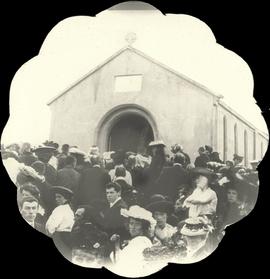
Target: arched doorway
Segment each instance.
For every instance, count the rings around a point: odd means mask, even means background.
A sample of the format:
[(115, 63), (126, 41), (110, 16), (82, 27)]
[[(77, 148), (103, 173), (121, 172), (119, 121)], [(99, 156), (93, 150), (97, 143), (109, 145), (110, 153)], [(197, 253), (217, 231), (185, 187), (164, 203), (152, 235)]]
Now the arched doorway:
[[(142, 107), (138, 105), (134, 104), (126, 104), (115, 107), (106, 113), (100, 120), (96, 128), (95, 133), (94, 143), (99, 147), (101, 152), (107, 151), (120, 148), (125, 149), (132, 149), (128, 151), (137, 151), (138, 147), (142, 148), (150, 142), (148, 141), (154, 140), (159, 137), (157, 125), (155, 120), (153, 116), (149, 111)], [(135, 150), (137, 146), (137, 150)]]
[(126, 113), (112, 126), (108, 139), (108, 145), (107, 147), (108, 151), (113, 151), (117, 150), (122, 149), (126, 151), (140, 152), (145, 153), (148, 145), (154, 138), (153, 130), (147, 120), (143, 117), (139, 115), (135, 114), (130, 114)]

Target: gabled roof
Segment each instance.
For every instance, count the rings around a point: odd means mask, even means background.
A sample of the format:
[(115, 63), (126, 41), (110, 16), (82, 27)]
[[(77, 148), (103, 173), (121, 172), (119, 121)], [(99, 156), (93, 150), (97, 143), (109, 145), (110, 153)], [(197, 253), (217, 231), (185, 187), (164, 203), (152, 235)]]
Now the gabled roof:
[(179, 77), (198, 87), (202, 89), (206, 92), (215, 97), (219, 94), (216, 94), (208, 88), (205, 86), (188, 77), (181, 73), (158, 61), (141, 51), (133, 47), (128, 45), (121, 49), (117, 52), (104, 61), (93, 68), (86, 74), (81, 78), (75, 82), (73, 83), (65, 89), (59, 94), (50, 100), (47, 104), (48, 105), (52, 104), (53, 102), (65, 94), (71, 89), (87, 78), (102, 67), (127, 50), (129, 50), (141, 56), (155, 64), (174, 74)]

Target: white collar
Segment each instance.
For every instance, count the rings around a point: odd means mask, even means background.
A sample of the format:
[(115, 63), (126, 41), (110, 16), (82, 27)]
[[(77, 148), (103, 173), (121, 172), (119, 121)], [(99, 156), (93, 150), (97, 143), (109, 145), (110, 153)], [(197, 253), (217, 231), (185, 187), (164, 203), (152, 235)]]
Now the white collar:
[(114, 206), (120, 199), (121, 201), (121, 197), (119, 197), (112, 203), (110, 203), (110, 208)]
[(182, 164), (178, 163), (174, 163), (173, 166), (178, 166), (182, 167)]
[(93, 168), (100, 168), (100, 165), (96, 164), (97, 165), (93, 165)]

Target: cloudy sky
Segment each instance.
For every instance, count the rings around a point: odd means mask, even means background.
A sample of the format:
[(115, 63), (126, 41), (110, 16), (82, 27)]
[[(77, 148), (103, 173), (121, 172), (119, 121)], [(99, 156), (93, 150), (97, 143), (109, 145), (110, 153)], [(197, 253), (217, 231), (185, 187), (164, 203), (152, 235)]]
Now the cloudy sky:
[(41, 47), (39, 55), (34, 57), (20, 68), (15, 75), (11, 85), (10, 96), (10, 119), (2, 134), (2, 143), (28, 141), (34, 144), (38, 144), (49, 138), (50, 120), (50, 110), (46, 103), (53, 98), (116, 52), (127, 45), (125, 38), (128, 33), (132, 32), (136, 34), (136, 41), (131, 45), (156, 60), (168, 66), (181, 74), (190, 78), (205, 86), (214, 93), (223, 95), (226, 103), (259, 129), (267, 133), (267, 127), (253, 96), (253, 83), (252, 72), (244, 60), (233, 52), (218, 44), (210, 28), (204, 23), (198, 19), (189, 15), (163, 14), (158, 9), (130, 10), (109, 9), (98, 14), (94, 17), (86, 16), (79, 16), (67, 18), (56, 25), (46, 37)]

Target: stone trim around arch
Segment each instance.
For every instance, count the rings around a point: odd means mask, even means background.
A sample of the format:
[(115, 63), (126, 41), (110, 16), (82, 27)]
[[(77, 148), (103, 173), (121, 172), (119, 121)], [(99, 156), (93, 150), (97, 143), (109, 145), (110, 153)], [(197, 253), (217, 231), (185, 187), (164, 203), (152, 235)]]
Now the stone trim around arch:
[(95, 130), (94, 137), (94, 144), (99, 146), (100, 150), (102, 153), (106, 151), (107, 147), (108, 138), (112, 128), (117, 122), (121, 118), (125, 115), (132, 114), (140, 116), (146, 119), (151, 127), (153, 131), (154, 139), (155, 140), (159, 138), (159, 134), (156, 122), (154, 118), (150, 112), (144, 108), (138, 105), (132, 104), (127, 104), (123, 105), (120, 105), (108, 111), (100, 120)]

